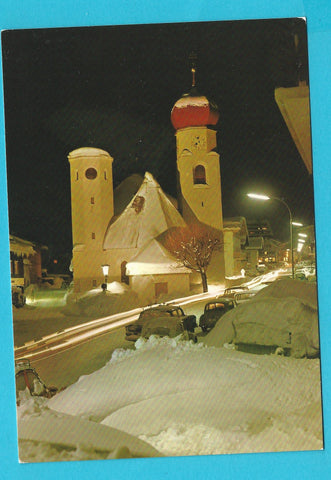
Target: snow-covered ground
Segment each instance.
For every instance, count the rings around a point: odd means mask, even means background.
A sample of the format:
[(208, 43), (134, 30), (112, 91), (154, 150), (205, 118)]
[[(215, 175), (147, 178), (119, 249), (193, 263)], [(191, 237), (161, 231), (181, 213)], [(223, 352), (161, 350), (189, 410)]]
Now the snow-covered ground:
[[(83, 377), (51, 399), (25, 397), (18, 408), (19, 451), (21, 461), (28, 462), (114, 458), (137, 456), (171, 456), (273, 451), (314, 450), (323, 449), (320, 372), (320, 359), (293, 358), (275, 355), (255, 355), (234, 350), (232, 344), (225, 343), (220, 339), (218, 325), (205, 337), (214, 341), (195, 344), (175, 339), (151, 337), (148, 341), (138, 340), (134, 349), (118, 349), (101, 369)], [(295, 288), (286, 300), (309, 302), (311, 307), (314, 299), (308, 292), (297, 294)], [(265, 303), (259, 300), (254, 308), (256, 319), (266, 314)], [(272, 285), (273, 297), (283, 304), (285, 298)], [(278, 323), (274, 315), (272, 323)], [(243, 305), (234, 310), (245, 309)]]

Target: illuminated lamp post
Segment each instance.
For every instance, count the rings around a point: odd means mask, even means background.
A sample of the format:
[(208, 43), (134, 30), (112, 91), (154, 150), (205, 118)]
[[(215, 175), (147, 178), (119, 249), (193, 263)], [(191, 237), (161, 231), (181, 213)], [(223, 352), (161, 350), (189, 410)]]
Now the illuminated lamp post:
[(302, 249), (305, 243), (305, 240), (300, 238), (298, 240), (298, 244), (297, 251), (300, 252), (301, 252)]
[(290, 237), (291, 262), (292, 270), (292, 278), (294, 278), (294, 265), (293, 244), (293, 225), (297, 226), (301, 226), (302, 225), (292, 221), (292, 213), (288, 205), (283, 199), (276, 197), (270, 197), (266, 195), (262, 194), (248, 193), (247, 196), (251, 198), (264, 201), (271, 200), (275, 200), (280, 202), (284, 205), (285, 205), (288, 211), (289, 215)]
[(102, 287), (103, 291), (106, 291), (107, 289), (108, 276), (109, 270), (109, 265), (107, 264), (101, 265), (103, 273), (104, 277), (104, 284), (103, 282)]

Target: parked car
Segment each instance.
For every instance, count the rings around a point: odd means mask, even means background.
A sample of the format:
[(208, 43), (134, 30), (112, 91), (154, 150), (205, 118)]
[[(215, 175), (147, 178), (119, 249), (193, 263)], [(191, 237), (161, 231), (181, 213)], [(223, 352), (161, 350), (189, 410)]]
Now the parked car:
[(43, 275), (41, 279), (41, 286), (44, 287), (58, 289), (68, 289), (72, 280), (72, 276), (65, 274), (54, 274), (50, 275)]
[(196, 318), (195, 315), (185, 315), (185, 314), (181, 307), (174, 305), (169, 304), (166, 304), (144, 309), (140, 314), (138, 320), (134, 323), (130, 324), (126, 326), (126, 332), (125, 339), (131, 341), (136, 341), (141, 335), (142, 329), (144, 324), (148, 321), (156, 318), (166, 323), (167, 319), (172, 317), (179, 318), (183, 323), (184, 328), (190, 332), (194, 333), (194, 330), (197, 326)]
[(201, 316), (199, 320), (199, 325), (204, 332), (205, 332), (213, 328), (218, 320), (227, 312), (232, 309), (236, 306), (235, 299), (231, 298), (220, 297), (206, 303), (204, 308), (204, 312)]
[(233, 286), (225, 289), (223, 294), (222, 297), (229, 297), (234, 298), (234, 296), (235, 294), (244, 292), (249, 290), (247, 286), (243, 286), (239, 285), (240, 286)]
[[(248, 290), (246, 291), (235, 293), (234, 298), (235, 305), (237, 306), (242, 303), (252, 299), (258, 292), (260, 290)], [(266, 284), (264, 287), (264, 289), (266, 285), (267, 286)]]
[(28, 390), (31, 396), (41, 396), (45, 397), (50, 398), (56, 394), (58, 390), (56, 387), (47, 387), (43, 381), (42, 381), (37, 372), (30, 364), (30, 361), (26, 359), (22, 359), (15, 362), (15, 370), (16, 392), (16, 401), (18, 406), (20, 402), (20, 392)]
[(24, 290), (24, 286), (18, 285), (12, 285), (12, 303), (16, 308), (20, 308), (24, 306), (26, 302), (26, 298)]
[(177, 316), (169, 316), (167, 317), (159, 317), (153, 318), (145, 322), (142, 328), (141, 337), (148, 339), (151, 335), (155, 335), (161, 337), (167, 336), (171, 338), (181, 336), (183, 340), (192, 340), (195, 344), (197, 341), (197, 337), (193, 332), (188, 330), (185, 326), (184, 317)]

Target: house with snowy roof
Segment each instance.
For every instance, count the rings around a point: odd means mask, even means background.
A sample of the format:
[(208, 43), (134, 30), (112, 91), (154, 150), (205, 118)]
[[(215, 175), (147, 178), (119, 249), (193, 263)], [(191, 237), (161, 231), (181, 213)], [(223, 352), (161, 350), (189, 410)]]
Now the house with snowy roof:
[(23, 239), (14, 235), (10, 234), (9, 238), (10, 242), (10, 258), (11, 280), (11, 285), (18, 285), (26, 287), (32, 283), (37, 283), (38, 279), (42, 277), (42, 253), (47, 250), (47, 247), (43, 245)]
[[(171, 113), (171, 120), (174, 127), (177, 145), (178, 207), (171, 201), (151, 174), (147, 172), (138, 189), (136, 176), (131, 179), (130, 188), (137, 189), (125, 208), (117, 208), (114, 199), (112, 167), (113, 160), (109, 153), (101, 149), (85, 147), (72, 151), (68, 157), (70, 165), (72, 217), (73, 251), (72, 261), (75, 291), (82, 292), (98, 286), (106, 280), (120, 281), (128, 284), (140, 295), (154, 301), (164, 294), (189, 293), (192, 275), (190, 270), (181, 266), (166, 248), (163, 241), (165, 234), (173, 229), (194, 223), (202, 224), (218, 236), (225, 249), (214, 253), (209, 273), (220, 281), (239, 272), (238, 262), (233, 260), (237, 246), (237, 238), (243, 235), (245, 221), (228, 223), (224, 236), (223, 227), (221, 181), (219, 155), (216, 151), (216, 124), (220, 115), (216, 105), (198, 92), (195, 86), (194, 68), (192, 68), (193, 81), (191, 90), (176, 102)], [(106, 279), (102, 271), (102, 265), (110, 265)], [(122, 204), (125, 197), (122, 187), (119, 197)], [(224, 251), (228, 258), (224, 261)]]

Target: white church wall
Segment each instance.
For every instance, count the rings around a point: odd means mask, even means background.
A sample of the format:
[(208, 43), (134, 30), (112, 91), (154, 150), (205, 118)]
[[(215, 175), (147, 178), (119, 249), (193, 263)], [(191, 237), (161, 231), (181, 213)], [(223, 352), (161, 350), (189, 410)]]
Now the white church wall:
[(140, 303), (142, 302), (147, 305), (166, 300), (170, 298), (176, 298), (177, 296), (190, 294), (190, 273), (184, 274), (139, 275), (131, 276), (130, 279), (130, 285), (133, 291), (135, 291), (139, 296)]
[(123, 280), (122, 275), (122, 264), (131, 260), (137, 254), (137, 249), (125, 249), (107, 250), (79, 247), (73, 249), (73, 260), (72, 260), (74, 280), (74, 288), (76, 292), (81, 292), (89, 290), (102, 284), (105, 280), (102, 270), (102, 265), (109, 264), (108, 282), (116, 281), (120, 282)]

